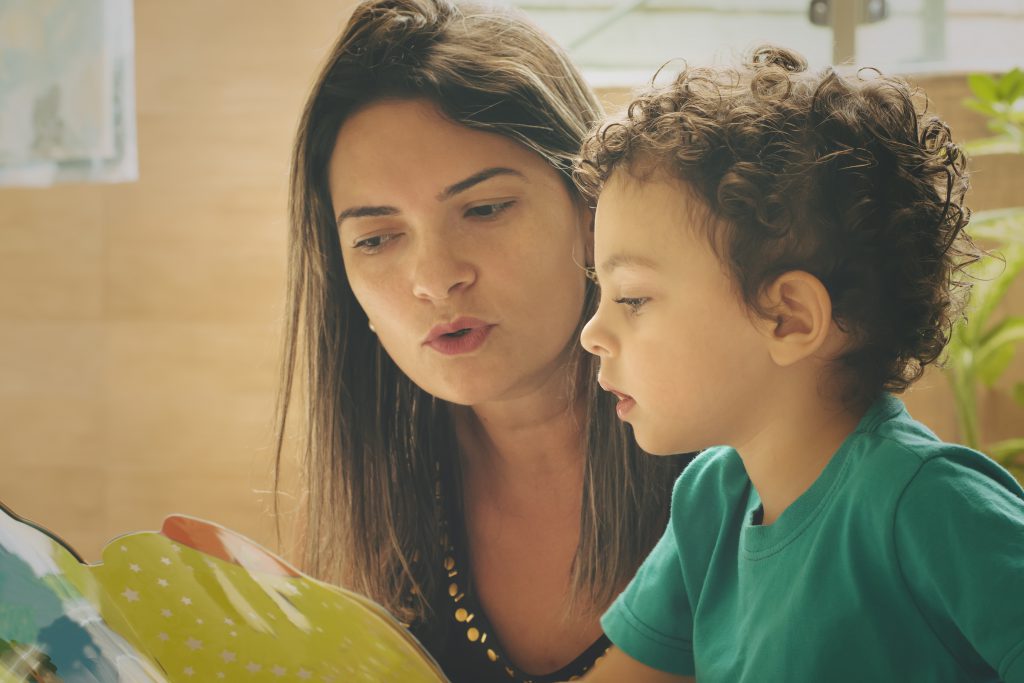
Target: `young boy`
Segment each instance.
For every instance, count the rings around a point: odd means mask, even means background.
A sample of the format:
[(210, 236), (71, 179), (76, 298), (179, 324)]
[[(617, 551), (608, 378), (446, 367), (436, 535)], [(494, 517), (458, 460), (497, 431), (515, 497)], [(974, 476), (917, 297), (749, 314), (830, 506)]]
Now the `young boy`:
[(1024, 681), (1024, 491), (1008, 473), (981, 453), (943, 442), (909, 415), (893, 393), (904, 390), (941, 354), (967, 289), (961, 269), (978, 255), (964, 232), (965, 162), (942, 122), (917, 112), (907, 84), (894, 78), (808, 74), (802, 58), (783, 49), (761, 47), (741, 70), (689, 69), (670, 86), (634, 100), (624, 120), (606, 125), (585, 146), (576, 177), (598, 199), (594, 262), (601, 289), (600, 308), (581, 334), (584, 348), (602, 358), (600, 384), (619, 398), (618, 416), (631, 424), (639, 444), (654, 455), (705, 449), (676, 482), (669, 528), (634, 579), (601, 620), (616, 649), (584, 680), (620, 683), (785, 681), (789, 682)]

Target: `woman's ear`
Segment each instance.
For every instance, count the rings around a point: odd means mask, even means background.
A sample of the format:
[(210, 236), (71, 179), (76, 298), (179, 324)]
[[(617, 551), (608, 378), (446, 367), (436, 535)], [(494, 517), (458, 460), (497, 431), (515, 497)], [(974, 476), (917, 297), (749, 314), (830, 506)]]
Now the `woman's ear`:
[(590, 201), (580, 200), (580, 208), (579, 219), (584, 242), (584, 266), (591, 268), (594, 266), (595, 213), (595, 208)]
[(825, 345), (832, 327), (832, 310), (830, 297), (825, 287), (819, 279), (805, 271), (789, 271), (779, 276), (763, 291), (761, 304), (771, 317), (764, 321), (769, 353), (774, 362), (781, 367), (789, 366), (814, 355)]

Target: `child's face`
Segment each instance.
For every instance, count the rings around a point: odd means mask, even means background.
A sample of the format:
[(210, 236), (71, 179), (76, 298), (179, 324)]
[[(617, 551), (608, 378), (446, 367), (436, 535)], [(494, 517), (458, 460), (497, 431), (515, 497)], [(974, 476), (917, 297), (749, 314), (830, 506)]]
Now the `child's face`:
[(720, 444), (736, 445), (748, 437), (770, 391), (772, 367), (764, 327), (747, 310), (729, 276), (704, 236), (702, 209), (681, 184), (656, 175), (641, 182), (619, 169), (606, 184), (598, 203), (595, 230), (595, 268), (601, 287), (600, 308), (584, 329), (580, 339), (585, 349), (601, 357), (601, 386), (619, 395), (618, 416), (631, 424), (640, 447), (652, 454), (667, 454), (692, 451)]

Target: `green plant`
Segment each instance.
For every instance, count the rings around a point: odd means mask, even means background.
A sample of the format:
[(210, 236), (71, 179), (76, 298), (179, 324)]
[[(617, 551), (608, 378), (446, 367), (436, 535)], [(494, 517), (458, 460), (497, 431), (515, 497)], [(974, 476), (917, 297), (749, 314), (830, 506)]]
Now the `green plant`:
[[(982, 387), (993, 388), (1012, 362), (1017, 346), (1024, 341), (1024, 316), (994, 317), (995, 310), (1005, 297), (1012, 283), (1024, 270), (1024, 206), (976, 213), (971, 221), (970, 232), (976, 240), (992, 247), (992, 253), (971, 266), (968, 271), (974, 282), (966, 320), (955, 328), (948, 349), (946, 374), (953, 389), (962, 441), (969, 446), (986, 452), (1024, 481), (1024, 436), (989, 443), (983, 437), (978, 414), (978, 393)], [(986, 116), (993, 136), (964, 144), (963, 148), (971, 156), (994, 154), (1024, 154), (1024, 71), (1014, 69), (1000, 78), (981, 73), (969, 76), (968, 83), (974, 97), (964, 102), (966, 106)], [(1017, 383), (1011, 390), (1016, 401), (1024, 407), (1024, 383)]]
[(971, 74), (968, 78), (968, 85), (974, 97), (964, 101), (964, 105), (986, 117), (989, 130), (993, 132), (993, 136), (972, 141), (964, 145), (964, 150), (971, 155), (985, 154), (1024, 153), (1024, 71), (1017, 67), (999, 78), (988, 74)]

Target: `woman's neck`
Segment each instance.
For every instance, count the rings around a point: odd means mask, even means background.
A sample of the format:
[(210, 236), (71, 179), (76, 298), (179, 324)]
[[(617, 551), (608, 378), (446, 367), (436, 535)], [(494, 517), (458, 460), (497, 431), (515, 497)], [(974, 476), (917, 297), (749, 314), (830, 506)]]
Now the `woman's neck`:
[(538, 496), (552, 495), (561, 500), (570, 499), (578, 502), (581, 489), (583, 467), (582, 406), (572, 406), (564, 392), (539, 392), (531, 396), (519, 398), (512, 401), (469, 407), (456, 407), (454, 411), (455, 432), (459, 447), (463, 480), (467, 494), (509, 504), (534, 502)]

